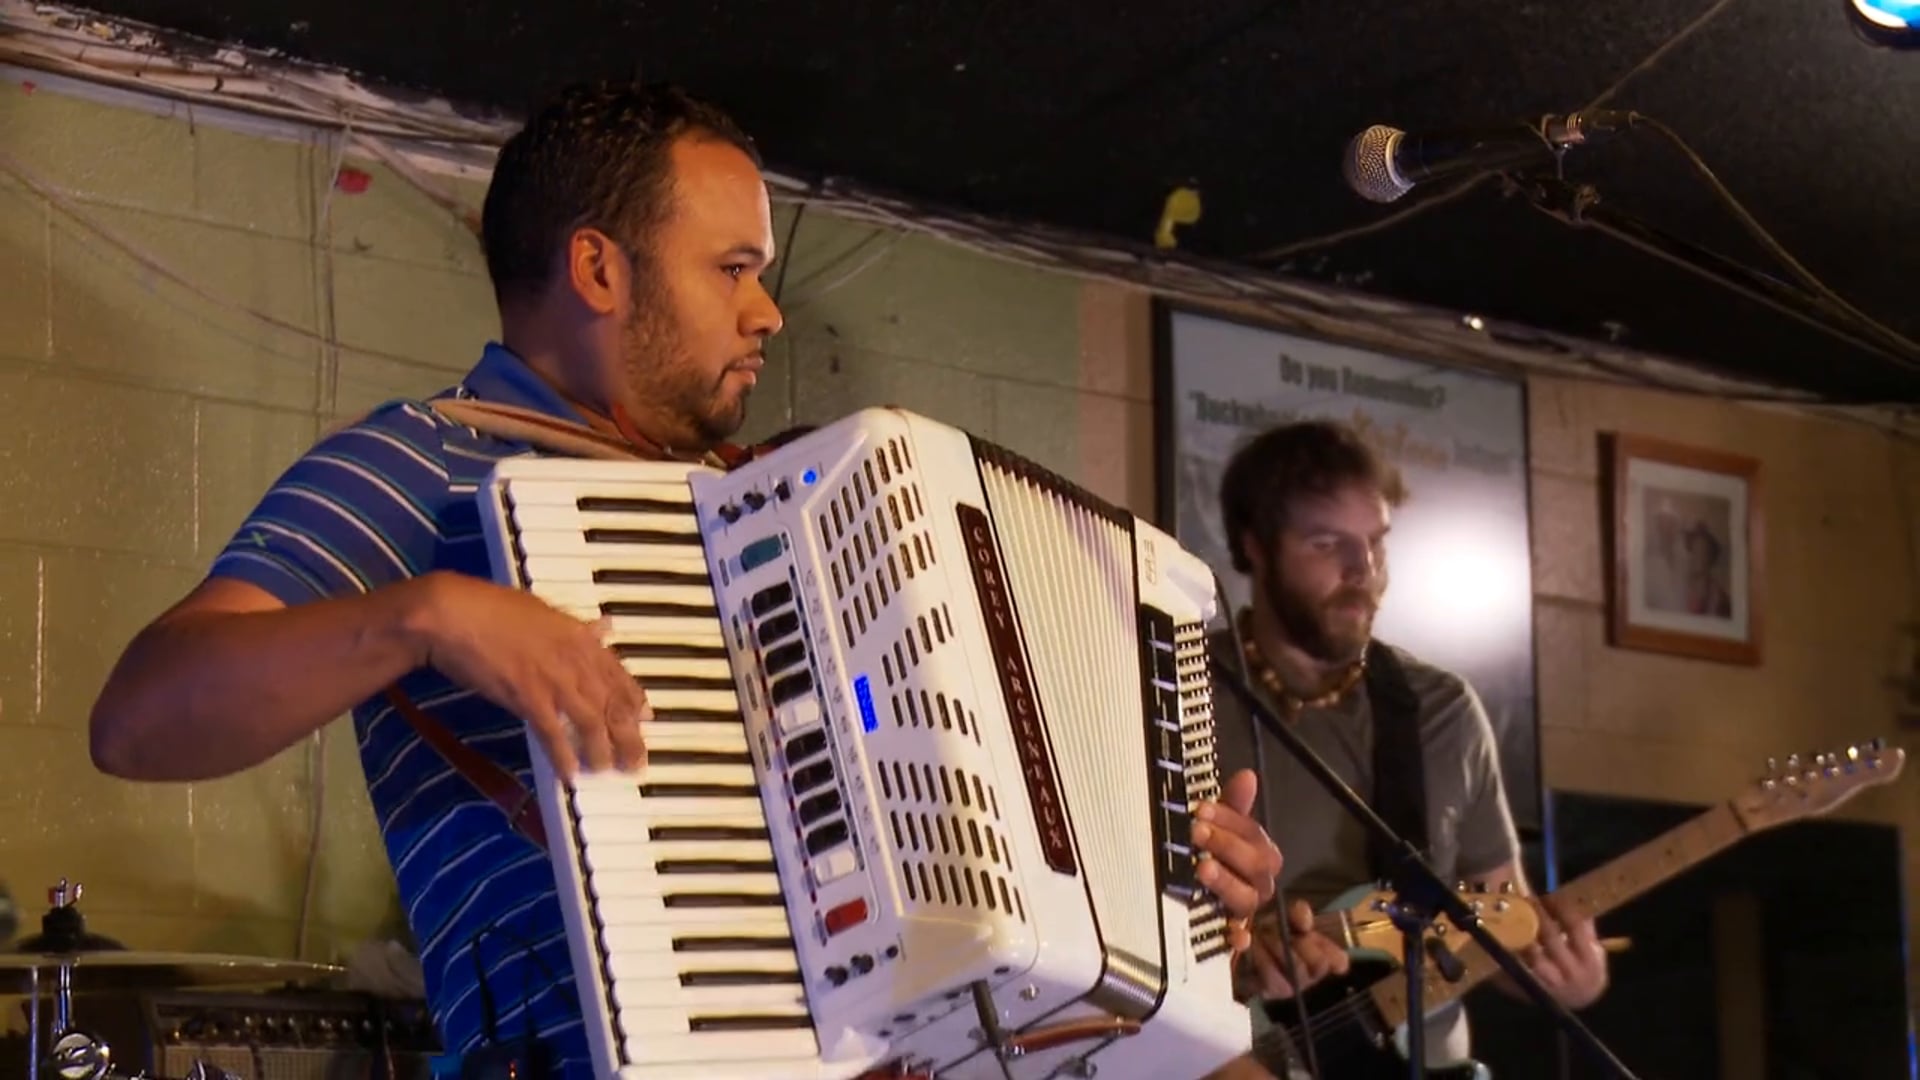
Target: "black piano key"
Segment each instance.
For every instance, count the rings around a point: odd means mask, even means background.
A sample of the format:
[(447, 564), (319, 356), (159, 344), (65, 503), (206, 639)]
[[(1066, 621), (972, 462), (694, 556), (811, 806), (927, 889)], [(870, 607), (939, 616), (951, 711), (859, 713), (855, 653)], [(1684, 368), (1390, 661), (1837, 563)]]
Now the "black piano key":
[[(618, 655), (626, 658), (727, 660), (729, 655), (724, 645), (709, 646), (673, 643), (641, 643), (617, 642), (616, 647)], [(609, 615), (614, 613), (606, 609), (614, 605), (610, 602), (601, 605), (602, 613)]]
[(592, 580), (595, 584), (610, 585), (656, 585), (712, 587), (713, 581), (707, 572), (701, 571), (617, 567), (597, 569), (592, 572)]
[(717, 618), (718, 610), (713, 604), (688, 604), (659, 601), (607, 601), (600, 605), (603, 615), (618, 617), (677, 618)]
[(679, 975), (679, 983), (685, 987), (710, 987), (797, 984), (802, 981), (797, 971), (781, 972), (771, 971), (735, 970), (731, 971), (712, 971), (684, 972)]
[[(682, 708), (655, 709), (653, 716), (653, 723), (719, 723), (744, 724), (744, 717), (736, 710), (725, 710)], [(651, 684), (645, 678), (635, 679), (644, 687)]]
[[(731, 676), (703, 676), (657, 673), (635, 675), (635, 680), (645, 688), (664, 690), (677, 690), (731, 692), (735, 691), (735, 683)], [(617, 645), (613, 651), (623, 659), (628, 658), (627, 654)]]
[(694, 1033), (717, 1032), (732, 1032), (810, 1029), (815, 1025), (810, 1015), (766, 1015), (736, 1014), (732, 1015), (698, 1015), (689, 1017), (689, 1030)]
[(747, 752), (671, 749), (649, 750), (647, 758), (649, 765), (751, 765), (751, 755)]
[(656, 872), (663, 875), (690, 874), (759, 873), (776, 873), (777, 869), (774, 860), (674, 859), (656, 860), (655, 867)]
[(734, 935), (689, 935), (673, 938), (671, 947), (674, 952), (712, 952), (790, 950), (795, 946), (791, 937)]
[(749, 784), (695, 783), (641, 783), (638, 789), (642, 797), (657, 798), (742, 798), (759, 799), (759, 791), (756, 786)]
[(764, 826), (750, 827), (676, 824), (650, 826), (648, 832), (649, 840), (661, 843), (674, 842), (769, 841), (769, 833)]
[(681, 500), (627, 496), (583, 496), (576, 500), (576, 508), (583, 513), (657, 513), (681, 515), (691, 514), (695, 512), (691, 499)]
[(670, 909), (765, 907), (784, 907), (784, 898), (778, 891), (769, 893), (727, 893), (693, 892), (669, 894), (662, 897), (663, 906)]
[(698, 546), (700, 541), (697, 535), (677, 531), (622, 528), (589, 528), (584, 533), (584, 538), (589, 543), (625, 544), (630, 545), (659, 545)]

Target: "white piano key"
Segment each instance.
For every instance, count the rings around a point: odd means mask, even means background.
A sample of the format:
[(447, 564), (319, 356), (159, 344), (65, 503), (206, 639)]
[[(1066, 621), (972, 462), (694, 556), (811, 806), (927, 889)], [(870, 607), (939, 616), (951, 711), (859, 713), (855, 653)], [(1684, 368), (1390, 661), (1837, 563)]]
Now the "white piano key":
[(746, 728), (739, 722), (663, 721), (641, 724), (641, 737), (648, 750), (691, 750), (745, 753), (748, 749)]
[(614, 979), (611, 998), (620, 1025), (629, 1035), (645, 1032), (660, 1034), (691, 1033), (691, 1018), (698, 1016), (735, 1016), (798, 1017), (808, 1015), (804, 987), (800, 982), (731, 985), (685, 986), (675, 975), (647, 979)]
[[(816, 1037), (810, 1027), (787, 1030), (765, 1031), (720, 1031), (696, 1034), (651, 1033), (629, 1037), (623, 1045), (631, 1060), (659, 1065), (677, 1065), (694, 1070), (689, 1072), (654, 1073), (638, 1067), (620, 1071), (620, 1080), (662, 1080), (666, 1077), (682, 1077), (686, 1080), (712, 1080), (715, 1064), (723, 1064), (730, 1080), (798, 1080), (815, 1075), (819, 1050)], [(765, 1063), (765, 1071), (744, 1072), (742, 1066), (746, 1063)], [(857, 1076), (857, 1070), (840, 1075)]]
[[(699, 861), (718, 861), (742, 863), (763, 862), (772, 858), (770, 843), (763, 839), (704, 840), (696, 841), (649, 841), (645, 829), (622, 833), (623, 841), (643, 845), (651, 852), (655, 862), (672, 864)], [(597, 888), (618, 880), (625, 871), (619, 871), (612, 876), (596, 875), (595, 884)]]
[(537, 480), (511, 481), (505, 486), (517, 513), (523, 508), (560, 505), (576, 506), (579, 500), (588, 498), (647, 499), (670, 503), (687, 504), (691, 513), (691, 488), (686, 478), (701, 467), (692, 463), (668, 462), (646, 462), (622, 467), (629, 474), (618, 479), (563, 481), (543, 477)]
[(648, 700), (657, 712), (669, 710), (700, 711), (723, 715), (739, 716), (741, 709), (738, 695), (733, 691), (699, 690), (687, 690), (663, 688), (648, 689), (644, 680), (638, 680)]
[[(788, 919), (781, 919), (778, 928), (764, 932), (750, 932), (734, 926), (674, 926), (660, 922), (629, 922), (620, 926), (620, 948), (617, 953), (608, 953), (620, 957), (645, 957), (659, 953), (686, 955), (707, 951), (719, 957), (752, 951), (793, 954), (793, 931)], [(755, 947), (704, 947), (698, 945), (714, 940), (732, 940), (736, 942), (755, 942)]]
[[(615, 983), (632, 981), (636, 984), (669, 980), (679, 981), (683, 974), (741, 973), (752, 976), (767, 976), (767, 981), (756, 985), (788, 987), (790, 994), (798, 988), (798, 982), (778, 982), (779, 978), (796, 978), (799, 971), (796, 953), (790, 948), (783, 950), (762, 950), (673, 952), (615, 953), (608, 956), (607, 969)], [(686, 990), (710, 988), (686, 986)]]
[(669, 709), (691, 713), (712, 713), (726, 717), (737, 717), (739, 713), (739, 695), (729, 690), (647, 690), (647, 682), (639, 679), (639, 687), (647, 693), (647, 703), (652, 703), (654, 713), (663, 713)]
[(529, 575), (536, 584), (535, 591), (550, 603), (598, 607), (602, 602), (633, 599), (632, 590), (646, 587), (648, 583), (634, 582), (594, 581), (595, 572), (654, 572), (679, 575), (683, 574), (699, 579), (686, 582), (687, 587), (700, 587), (700, 580), (709, 580), (704, 554), (696, 550), (680, 548), (663, 548), (651, 558), (618, 560), (566, 555), (527, 555), (526, 566)]
[(602, 890), (597, 881), (593, 887), (597, 899), (606, 904), (657, 902), (669, 895), (705, 894), (753, 896), (770, 896), (781, 892), (781, 882), (777, 874), (762, 872), (674, 873), (660, 874), (647, 867), (634, 867), (595, 873), (596, 879), (609, 874), (618, 876), (618, 881), (610, 883)]
[(606, 567), (642, 567), (673, 554), (704, 556), (704, 549), (696, 533), (672, 540), (649, 543), (616, 542), (603, 540), (589, 541), (584, 532), (569, 530), (549, 530), (517, 536), (520, 547), (528, 559), (527, 568), (530, 577), (535, 566), (531, 560), (537, 557), (543, 559), (559, 556), (596, 559)]
[[(632, 928), (664, 927), (685, 933), (748, 933), (747, 927), (780, 927), (781, 933), (791, 933), (784, 906), (771, 904), (749, 907), (692, 907), (668, 909), (657, 905), (649, 907), (644, 899), (630, 903), (596, 904), (595, 911), (604, 922), (600, 937), (607, 952), (620, 951), (621, 931)], [(772, 930), (754, 930), (759, 933)]]
[(601, 529), (632, 529), (669, 532), (679, 534), (698, 534), (698, 520), (692, 513), (677, 513), (664, 510), (582, 510), (575, 506), (525, 506), (516, 509), (516, 524), (523, 535), (554, 531)]
[[(734, 785), (755, 792), (759, 791), (759, 780), (751, 766), (746, 764), (667, 764), (651, 761), (628, 779), (636, 786), (637, 797), (632, 807), (636, 813), (645, 813), (647, 802), (659, 800), (659, 796), (649, 796), (638, 790), (642, 785), (678, 784)], [(686, 796), (671, 796), (680, 799)]]
[[(760, 797), (729, 797), (662, 798), (614, 801), (600, 804), (615, 807), (620, 814), (643, 824), (676, 825), (710, 825), (725, 821), (753, 821), (752, 827), (765, 827), (764, 811)], [(581, 818), (588, 819), (603, 815), (587, 809), (583, 803), (577, 800)]]
[[(609, 621), (608, 644), (656, 645), (691, 647), (705, 649), (724, 649), (726, 644), (719, 620), (715, 617), (644, 617), (614, 616)], [(705, 624), (697, 628), (686, 624), (697, 621)]]
[[(725, 680), (730, 686), (734, 675), (732, 667), (725, 658), (693, 658), (677, 656), (628, 656), (621, 659), (623, 668), (644, 684), (647, 678), (663, 676)], [(616, 639), (609, 644), (619, 645), (626, 643)]]

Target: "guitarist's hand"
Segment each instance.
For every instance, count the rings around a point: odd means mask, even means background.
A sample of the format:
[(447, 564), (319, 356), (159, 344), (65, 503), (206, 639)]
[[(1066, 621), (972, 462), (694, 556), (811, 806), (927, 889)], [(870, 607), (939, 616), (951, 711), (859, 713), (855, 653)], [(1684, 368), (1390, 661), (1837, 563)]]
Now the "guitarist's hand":
[(1257, 777), (1251, 769), (1242, 769), (1226, 780), (1219, 801), (1201, 804), (1194, 812), (1196, 820), (1192, 834), (1195, 845), (1212, 855), (1196, 869), (1196, 879), (1220, 898), (1229, 914), (1228, 943), (1236, 953), (1252, 944), (1247, 921), (1274, 896), (1283, 856), (1266, 831), (1248, 815), (1257, 794)]
[(1523, 952), (1521, 958), (1549, 993), (1568, 1008), (1577, 1009), (1591, 1004), (1601, 996), (1608, 984), (1608, 960), (1604, 949), (1599, 943), (1594, 922), (1591, 918), (1572, 918), (1556, 896), (1534, 896), (1540, 911), (1540, 935), (1537, 943)]
[(1254, 945), (1241, 960), (1249, 984), (1245, 989), (1269, 999), (1286, 999), (1313, 986), (1328, 976), (1346, 974), (1350, 966), (1350, 955), (1336, 941), (1315, 930), (1312, 910), (1305, 901), (1295, 900), (1287, 911), (1294, 953), (1293, 973), (1299, 980), (1297, 987), (1290, 978), (1284, 943), (1277, 926), (1265, 922), (1254, 930)]

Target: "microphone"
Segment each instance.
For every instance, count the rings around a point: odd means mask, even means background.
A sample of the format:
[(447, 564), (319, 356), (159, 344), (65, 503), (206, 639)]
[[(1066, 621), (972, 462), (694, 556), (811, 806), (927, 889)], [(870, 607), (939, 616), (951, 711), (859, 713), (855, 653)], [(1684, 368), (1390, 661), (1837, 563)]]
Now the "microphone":
[(1548, 117), (1536, 125), (1520, 122), (1498, 128), (1412, 134), (1384, 125), (1373, 125), (1351, 139), (1341, 167), (1348, 186), (1363, 198), (1383, 204), (1398, 200), (1419, 183), (1461, 173), (1476, 173), (1554, 159), (1560, 150), (1630, 126), (1641, 118), (1631, 111), (1595, 109)]

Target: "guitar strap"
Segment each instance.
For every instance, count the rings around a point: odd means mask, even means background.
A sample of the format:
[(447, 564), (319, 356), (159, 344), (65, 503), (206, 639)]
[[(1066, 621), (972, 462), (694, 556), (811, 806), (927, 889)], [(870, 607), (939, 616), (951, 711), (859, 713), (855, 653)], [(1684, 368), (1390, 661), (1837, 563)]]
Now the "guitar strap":
[[(1364, 680), (1373, 722), (1371, 805), (1387, 826), (1424, 854), (1429, 850), (1425, 766), (1419, 728), (1420, 701), (1411, 686), (1403, 666), (1388, 647), (1377, 641), (1369, 643)], [(1393, 852), (1384, 850), (1376, 838), (1368, 836), (1368, 859), (1371, 873), (1380, 881), (1391, 879)]]

